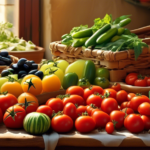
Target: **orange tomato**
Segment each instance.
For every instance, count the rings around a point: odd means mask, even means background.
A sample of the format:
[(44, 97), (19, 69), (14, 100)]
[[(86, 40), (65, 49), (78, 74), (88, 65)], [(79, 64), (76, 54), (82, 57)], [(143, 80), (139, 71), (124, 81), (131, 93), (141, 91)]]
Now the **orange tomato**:
[(15, 81), (11, 82), (6, 82), (2, 85), (1, 89), (1, 93), (6, 92), (6, 91), (11, 94), (13, 94), (16, 98), (21, 94), (23, 93), (23, 90), (20, 84), (21, 83), (19, 83)]
[(43, 88), (43, 92), (52, 92), (60, 90), (61, 86), (61, 84), (60, 80), (56, 75), (52, 74), (52, 75), (45, 76), (42, 81)]
[(40, 79), (38, 76), (31, 74), (27, 74), (29, 75), (26, 75), (23, 79), (21, 83), (25, 82), (26, 80), (32, 78), (32, 77), (36, 77)]
[(24, 92), (28, 92), (34, 95), (38, 95), (41, 94), (42, 90), (42, 80), (40, 78), (36, 77), (32, 77), (28, 79), (21, 83), (22, 88)]
[(25, 93), (27, 92), (23, 93), (18, 97), (18, 104), (25, 109), (27, 114), (31, 112), (35, 112), (39, 105), (38, 100), (35, 96), (30, 93)]

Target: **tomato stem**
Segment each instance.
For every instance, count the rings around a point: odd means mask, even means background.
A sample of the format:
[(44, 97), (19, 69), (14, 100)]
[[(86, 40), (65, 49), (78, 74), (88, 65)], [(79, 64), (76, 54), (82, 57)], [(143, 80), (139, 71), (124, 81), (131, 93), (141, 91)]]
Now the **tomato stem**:
[(36, 89), (36, 88), (33, 83), (32, 81), (32, 77), (28, 82), (27, 80), (24, 82), (28, 84), (28, 92), (32, 86)]

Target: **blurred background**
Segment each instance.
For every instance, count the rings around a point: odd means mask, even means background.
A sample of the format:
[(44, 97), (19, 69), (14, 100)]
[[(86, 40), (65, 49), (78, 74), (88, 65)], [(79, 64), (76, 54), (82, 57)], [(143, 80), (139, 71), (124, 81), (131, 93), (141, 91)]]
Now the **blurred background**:
[(131, 15), (132, 22), (126, 28), (132, 29), (136, 29), (145, 26), (150, 25), (150, 0), (0, 0), (0, 22), (10, 22), (14, 25), (12, 29), (16, 36), (22, 37), (26, 40), (30, 40), (37, 45), (45, 48), (45, 59), (51, 59), (51, 54), (49, 48), (49, 43), (53, 41), (57, 41), (61, 40), (61, 36), (66, 33), (69, 33), (72, 28), (76, 26), (85, 25), (92, 26), (94, 22), (93, 22), (95, 18), (103, 18), (107, 14), (112, 14), (113, 18), (114, 19), (122, 15)]

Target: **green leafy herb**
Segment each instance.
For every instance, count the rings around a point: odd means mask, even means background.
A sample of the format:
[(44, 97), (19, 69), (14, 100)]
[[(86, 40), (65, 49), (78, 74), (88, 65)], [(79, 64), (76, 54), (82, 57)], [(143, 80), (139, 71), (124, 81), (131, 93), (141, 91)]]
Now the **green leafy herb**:
[(94, 25), (90, 28), (92, 28), (93, 32), (95, 32), (99, 29), (101, 28), (106, 24), (108, 24), (112, 22), (112, 15), (109, 15), (107, 13), (103, 19), (97, 18), (94, 20)]

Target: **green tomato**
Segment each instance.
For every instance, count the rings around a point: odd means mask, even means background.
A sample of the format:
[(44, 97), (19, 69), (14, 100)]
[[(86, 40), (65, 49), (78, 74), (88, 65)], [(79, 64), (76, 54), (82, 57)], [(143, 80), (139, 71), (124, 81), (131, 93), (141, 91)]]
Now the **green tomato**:
[(96, 71), (96, 77), (104, 77), (108, 79), (109, 79), (110, 75), (109, 70), (105, 68), (97, 68)]
[(78, 79), (78, 77), (76, 73), (69, 73), (65, 74), (65, 75), (63, 79), (62, 86), (65, 90), (66, 89), (71, 86), (76, 85), (77, 85)]
[(82, 79), (79, 79), (78, 86), (79, 86), (85, 89), (86, 88), (90, 87), (90, 83), (88, 79), (84, 78), (80, 78)]
[(107, 78), (103, 77), (96, 77), (94, 81), (94, 84), (99, 86), (103, 88), (104, 90), (104, 88), (108, 88), (109, 86), (109, 80)]
[(47, 69), (51, 67), (53, 67), (54, 63), (55, 62), (50, 62), (50, 63), (42, 65), (40, 69), (41, 72), (42, 70), (43, 74), (46, 70)]
[(8, 78), (2, 77), (0, 79), (0, 90), (2, 86), (5, 82), (8, 82)]
[(54, 67), (56, 63), (56, 67), (60, 68), (60, 69), (65, 73), (66, 68), (70, 65), (69, 64), (67, 61), (63, 60), (59, 60), (55, 62), (54, 65)]
[(64, 73), (63, 72), (60, 68), (54, 67), (50, 67), (46, 69), (44, 73), (44, 76), (52, 74), (56, 74), (54, 75), (58, 76), (59, 80), (60, 78), (61, 84), (62, 82), (64, 77)]

